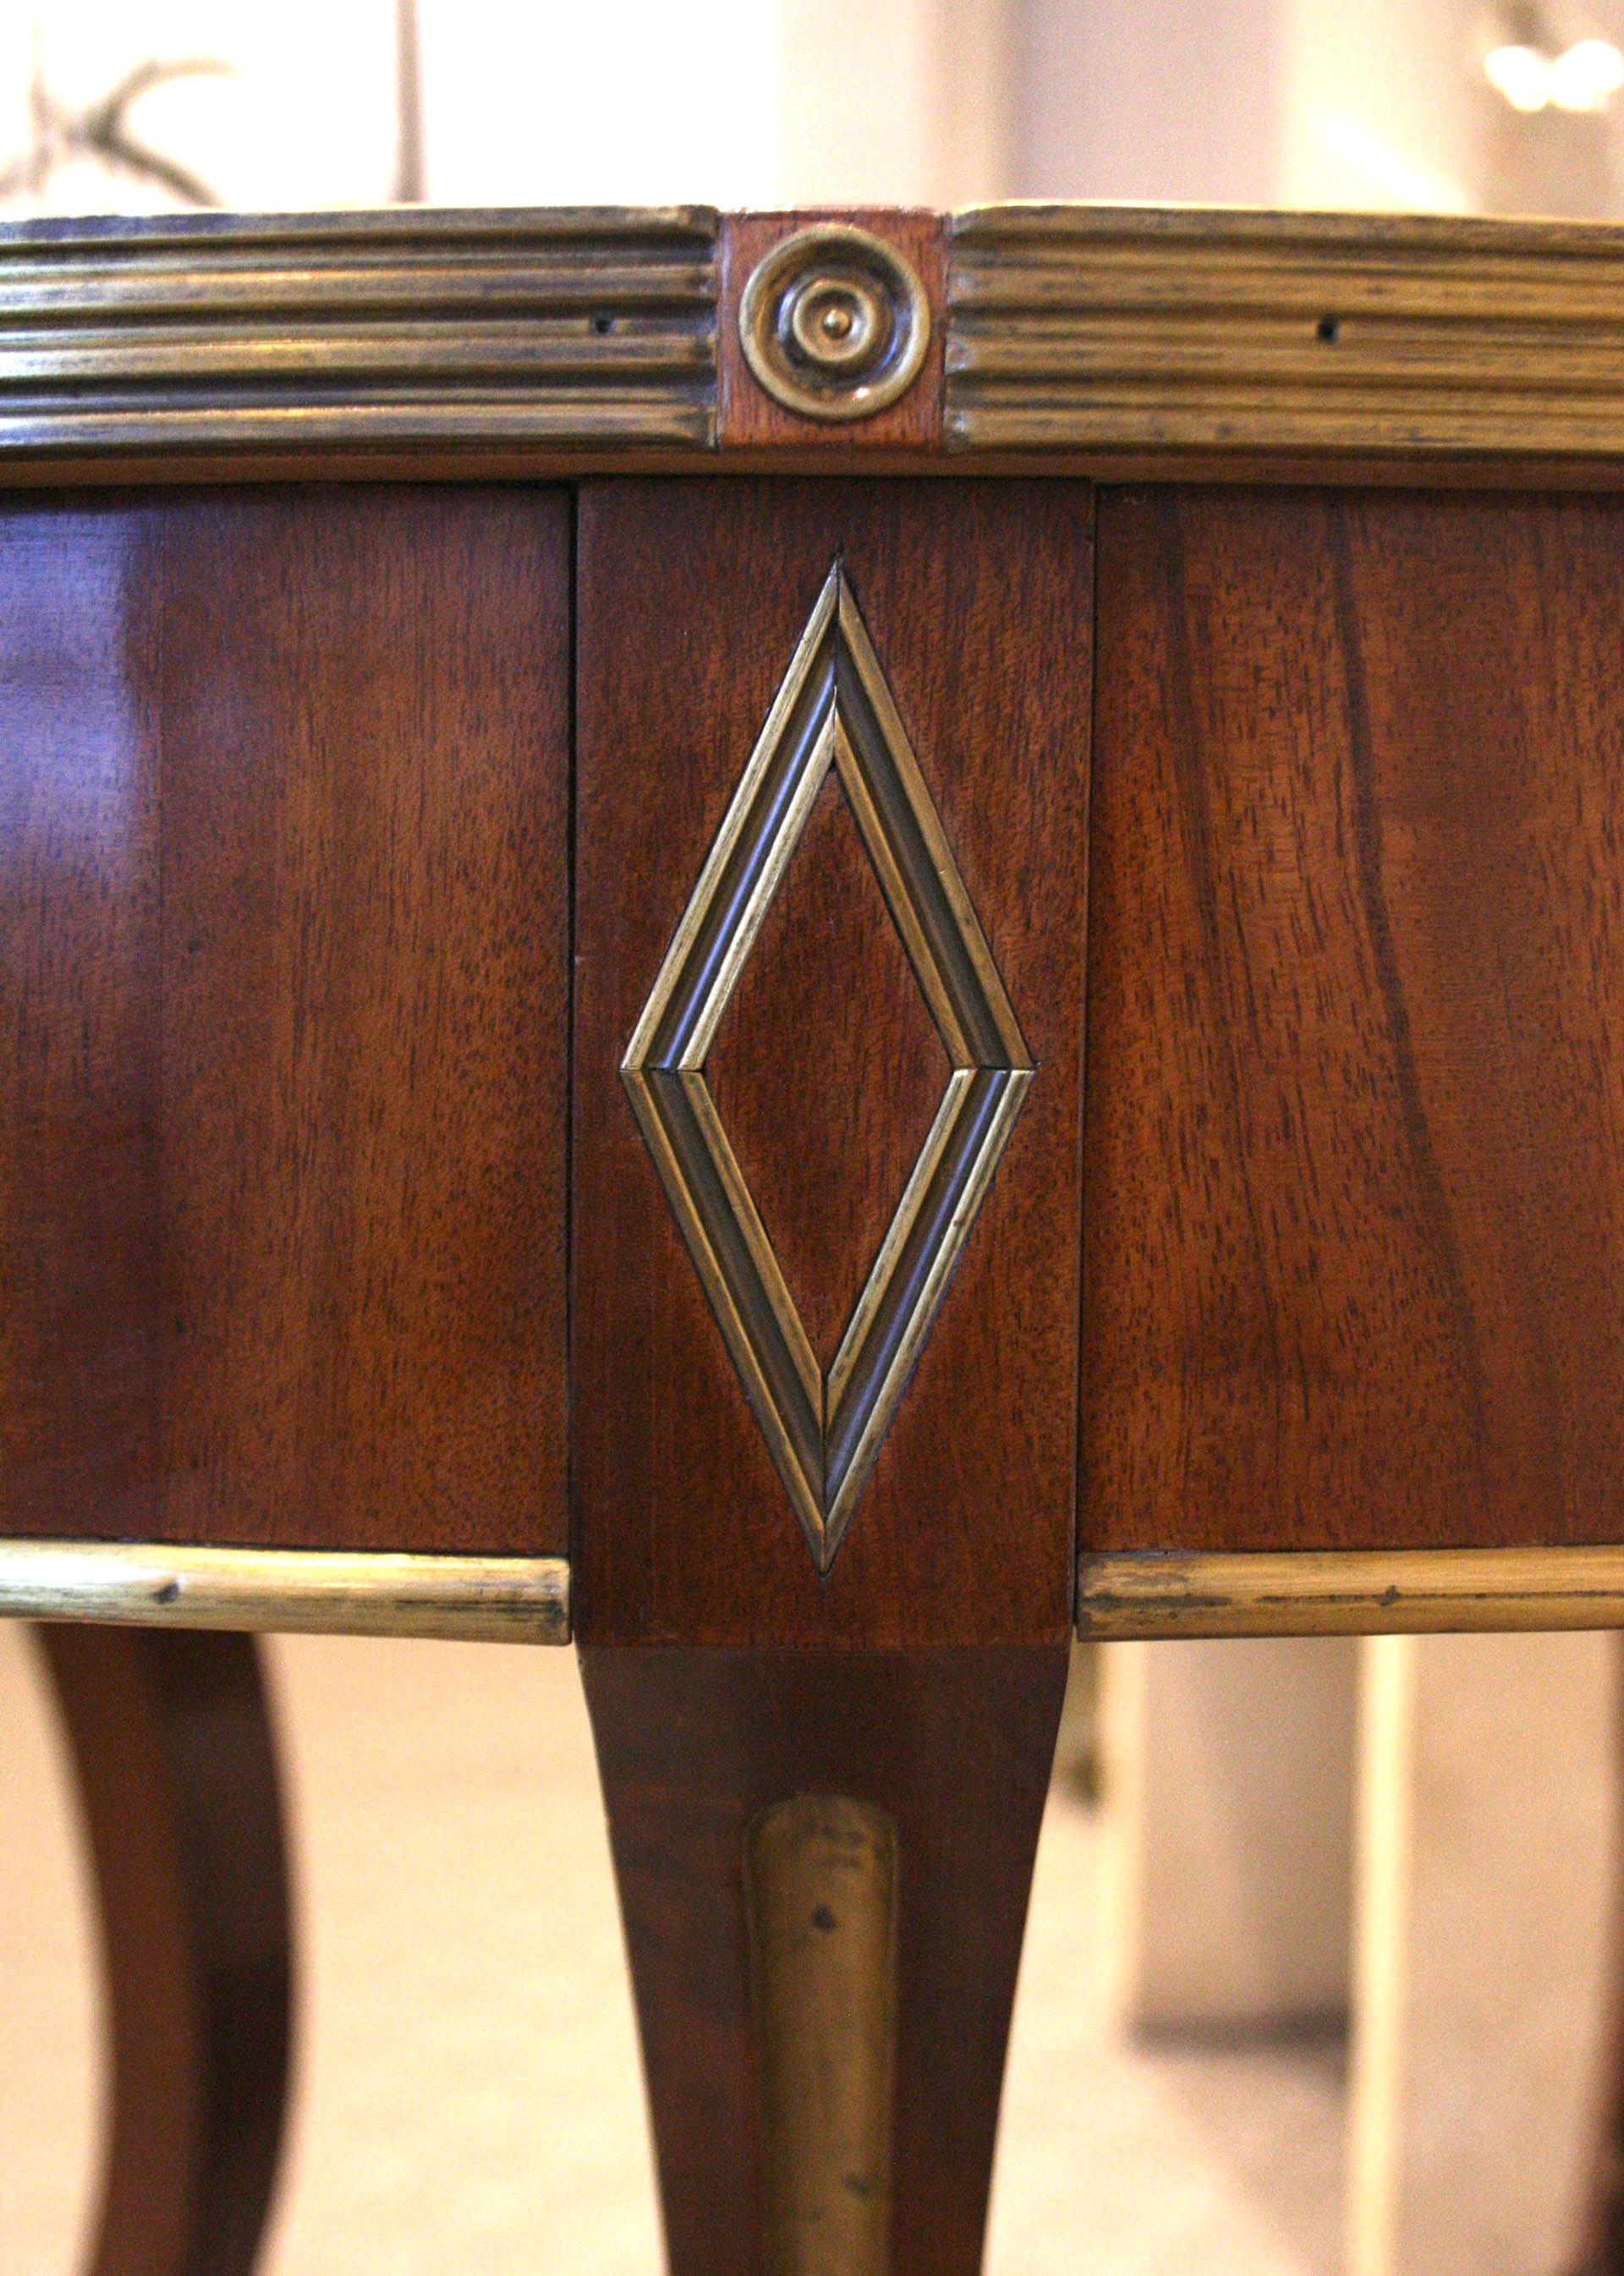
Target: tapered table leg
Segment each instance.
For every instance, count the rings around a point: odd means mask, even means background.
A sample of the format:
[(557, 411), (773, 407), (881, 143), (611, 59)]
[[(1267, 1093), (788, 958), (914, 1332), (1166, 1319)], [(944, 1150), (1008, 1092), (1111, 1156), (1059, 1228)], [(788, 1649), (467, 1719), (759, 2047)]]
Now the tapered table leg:
[(979, 2268), (1006, 2042), (1035, 1851), (1066, 1677), (1064, 1646), (884, 1653), (603, 1649), (582, 1652), (634, 1979), (673, 2276), (969, 2276)]
[(272, 2189), (282, 2127), (289, 2043), (291, 1940), (276, 1762), (256, 1650), (250, 1638), (65, 1626), (37, 1630), (70, 1741), (97, 1893), (108, 1996), (112, 2075), (103, 2198), (90, 2276), (243, 2276), (254, 2262)]
[(1605, 2112), (1597, 2143), (1582, 2234), (1578, 2252), (1572, 2265), (1571, 2276), (1620, 2276), (1624, 2270), (1624, 2143), (1620, 2143), (1618, 2113), (1611, 2105)]
[(674, 2276), (971, 2276), (979, 2265), (1004, 2056), (1032, 1864), (1073, 1631), (1092, 497), (1071, 485), (740, 481), (699, 485), (616, 481), (585, 486), (578, 501), (573, 1193), (572, 1595), (620, 1883)]

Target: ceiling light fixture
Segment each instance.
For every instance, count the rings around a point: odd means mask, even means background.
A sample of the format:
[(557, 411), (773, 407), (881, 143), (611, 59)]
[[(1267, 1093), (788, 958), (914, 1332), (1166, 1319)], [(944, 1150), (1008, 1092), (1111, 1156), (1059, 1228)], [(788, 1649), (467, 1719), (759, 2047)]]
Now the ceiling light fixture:
[(1589, 33), (1559, 47), (1548, 11), (1524, 4), (1505, 9), (1500, 17), (1501, 35), (1483, 55), (1483, 70), (1487, 80), (1511, 108), (1526, 115), (1552, 108), (1572, 113), (1602, 112), (1624, 86), (1624, 52), (1611, 40)]
[(1484, 60), (1485, 77), (1512, 108), (1522, 112), (1533, 113), (1544, 110), (1551, 100), (1552, 60), (1536, 47), (1520, 42), (1506, 42), (1491, 49)]
[(1549, 97), (1553, 105), (1569, 111), (1600, 111), (1624, 84), (1624, 55), (1610, 41), (1591, 36), (1575, 42), (1556, 58), (1549, 69)]

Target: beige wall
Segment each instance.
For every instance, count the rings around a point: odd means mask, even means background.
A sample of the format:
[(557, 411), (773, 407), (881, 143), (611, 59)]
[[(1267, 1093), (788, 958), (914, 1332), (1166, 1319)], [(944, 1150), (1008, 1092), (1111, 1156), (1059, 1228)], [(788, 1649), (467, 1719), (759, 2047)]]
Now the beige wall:
[(1013, 0), (1011, 193), (1025, 196), (1264, 204), (1275, 200), (1281, 130), (1279, 56), (1282, 19), (1292, 0), (1170, 0), (1154, 7), (1141, 0)]
[(1008, 110), (1014, 12), (1004, 0), (779, 0), (777, 93), (778, 193), (788, 202), (899, 202), (951, 206), (1007, 194)]
[[(1623, 117), (1518, 116), (1491, 91), (1480, 69), (1493, 17), (1483, 0), (1236, 0), (1226, 8), (1179, 0), (1010, 0), (1010, 191), (1032, 195), (1447, 212), (1480, 209), (1599, 216), (1624, 214)], [(1619, 32), (1624, 15), (1600, 19)]]
[[(231, 203), (249, 208), (374, 201), (388, 193), (394, 158), (393, 0), (279, 0), (274, 8), (248, 5), (247, 0), (36, 0), (33, 6), (9, 0), (0, 6), (0, 166), (13, 155), (26, 133), (31, 57), (36, 34), (47, 86), (61, 104), (77, 110), (101, 98), (137, 63), (150, 58), (215, 58), (231, 65), (231, 75), (178, 82), (145, 95), (130, 121), (143, 139), (191, 167)], [(81, 164), (55, 177), (46, 209), (138, 211), (170, 204), (171, 199), (138, 182)]]
[[(1485, 21), (1476, 0), (714, 0), (700, 12), (658, 0), (608, 0), (527, 9), (505, 0), (420, 0), (428, 196), (439, 203), (956, 203), (1003, 195), (1465, 210), (1476, 207), (1598, 214), (1620, 210), (1618, 119), (1517, 117), (1487, 89), (1477, 64)], [(0, 161), (23, 136), (32, 27), (38, 21), (49, 86), (70, 106), (88, 103), (141, 57), (217, 56), (235, 76), (161, 89), (144, 99), (134, 121), (144, 134), (205, 176), (228, 203), (254, 209), (379, 202), (394, 181), (394, 0), (50, 0), (0, 10)], [(136, 209), (163, 201), (149, 189), (84, 167), (57, 178), (48, 203), (57, 209)]]
[[(700, 12), (646, 0), (524, 9), (508, 0), (419, 0), (428, 198), (458, 204), (904, 202), (952, 204), (998, 194), (1004, 186), (1006, 0), (713, 0)], [(133, 120), (144, 135), (201, 174), (228, 205), (262, 209), (382, 202), (391, 192), (395, 162), (395, 0), (280, 0), (273, 11), (247, 0), (42, 0), (0, 11), (0, 164), (27, 130), (27, 92), (35, 24), (49, 88), (70, 109), (97, 100), (139, 59), (206, 56), (230, 64), (231, 75), (162, 88), (144, 98)], [(140, 185), (83, 165), (55, 178), (47, 209), (142, 209), (168, 201)]]
[(1277, 201), (1293, 206), (1466, 211), (1478, 202), (1483, 123), (1490, 103), (1504, 108), (1482, 80), (1475, 55), (1476, 0), (1289, 0), (1283, 21), (1280, 59), (1282, 134), (1277, 179)]

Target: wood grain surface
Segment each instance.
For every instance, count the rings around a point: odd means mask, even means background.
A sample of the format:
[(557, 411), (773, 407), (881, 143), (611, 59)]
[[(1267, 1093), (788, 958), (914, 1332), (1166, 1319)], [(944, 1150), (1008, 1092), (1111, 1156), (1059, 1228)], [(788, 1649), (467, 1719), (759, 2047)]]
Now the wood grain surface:
[(158, 1219), (159, 835), (156, 725), (144, 695), (155, 664), (144, 608), (162, 510), (141, 504), (66, 510), (9, 503), (0, 522), (0, 1532), (150, 1534), (159, 1521), (156, 1481), (161, 1244)]
[(283, 2128), (292, 2018), (292, 1938), (276, 1757), (255, 1644), (243, 1636), (154, 1635), (65, 1626), (36, 1629), (68, 1739), (95, 1885), (104, 1973), (110, 2064), (101, 2212), (88, 2276), (249, 2276), (270, 2201)]
[[(825, 1368), (832, 1360), (852, 1305), (929, 1132), (951, 1066), (837, 781), (827, 781), (718, 1029), (709, 1084), (755, 1195), (815, 1349)], [(826, 1049), (797, 1047), (801, 1037), (836, 1038), (852, 1024), (851, 973), (862, 973), (861, 1034), (876, 1040), (866, 1066), (858, 1036), (851, 1066), (832, 1066)]]
[(1068, 1661), (1064, 1645), (1029, 1649), (902, 1653), (583, 1650), (582, 1666), (607, 1805), (648, 2080), (672, 2276), (755, 2276), (763, 2266), (763, 2118), (756, 2030), (752, 2014), (745, 1865), (746, 1832), (762, 1809), (796, 1794), (847, 1796), (879, 1808), (896, 1826), (899, 1959), (891, 2263), (894, 2276), (974, 2276), (979, 2266), (1006, 2047), (1034, 1858)]
[[(1087, 492), (1066, 486), (743, 483), (589, 485), (580, 503), (574, 1223), (576, 1634), (593, 1642), (944, 1643), (1059, 1637), (1068, 1621), (1075, 1389), (1079, 1059), (1090, 618), (1090, 508)], [(718, 1331), (619, 1081), (618, 1064), (831, 565), (840, 554), (1038, 1072), (832, 1571), (820, 1578)], [(855, 1301), (878, 1234), (900, 1196), (946, 1064), (838, 789), (797, 847), (709, 1063), (725, 1125), (816, 1342), (823, 1349)]]
[(1102, 498), (1090, 942), (1080, 1535), (1085, 1551), (1604, 1544), (1624, 1533), (1624, 509), (1603, 499), (1131, 489)]
[(424, 489), (184, 495), (125, 505), (9, 506), (0, 524), (0, 1530), (317, 1547), (563, 1550), (569, 503), (556, 493)]

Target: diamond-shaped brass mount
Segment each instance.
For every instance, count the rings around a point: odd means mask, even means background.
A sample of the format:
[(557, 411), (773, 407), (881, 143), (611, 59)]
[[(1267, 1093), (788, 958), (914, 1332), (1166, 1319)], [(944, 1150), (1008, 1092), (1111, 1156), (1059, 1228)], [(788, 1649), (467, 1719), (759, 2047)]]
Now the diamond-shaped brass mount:
[[(1032, 1078), (1033, 1066), (841, 563), (828, 576), (631, 1039), (620, 1069), (632, 1104), (747, 1395), (821, 1572), (828, 1571), (921, 1350)], [(942, 1102), (825, 1377), (704, 1081), (703, 1066), (738, 977), (831, 768), (838, 772), (884, 899), (952, 1066)]]

